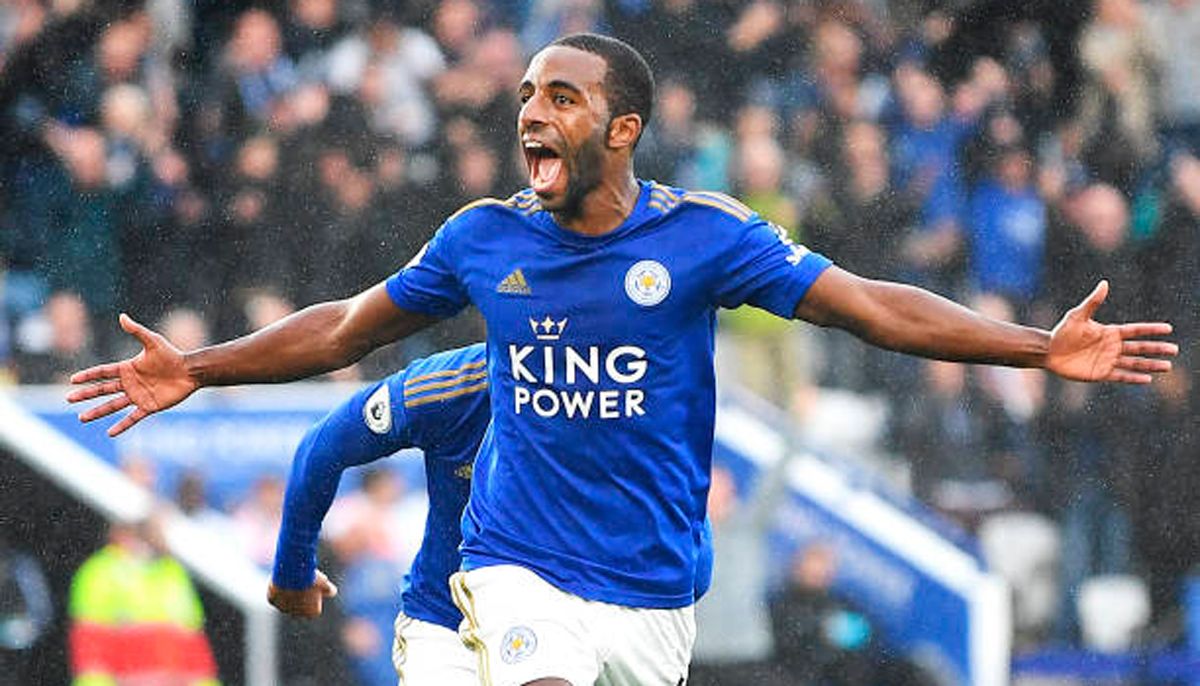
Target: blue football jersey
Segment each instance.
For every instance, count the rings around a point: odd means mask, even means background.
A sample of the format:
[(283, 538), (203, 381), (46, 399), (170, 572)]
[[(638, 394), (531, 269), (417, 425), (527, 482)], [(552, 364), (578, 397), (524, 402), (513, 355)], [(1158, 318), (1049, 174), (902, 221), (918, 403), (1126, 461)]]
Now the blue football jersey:
[(622, 226), (594, 238), (560, 228), (528, 189), (504, 201), (487, 199), (472, 204), (450, 217), (416, 258), (386, 282), (390, 297), (402, 309), (445, 317), (473, 302), (485, 317), (492, 420), (475, 465), (472, 495), (462, 521), (464, 568), (509, 563), (527, 567), (558, 587), (588, 599), (639, 607), (681, 607), (693, 602), (697, 577), (696, 540), (705, 519), (715, 408), (713, 353), (716, 309), (751, 304), (788, 318), (830, 261), (787, 239), (786, 234), (728, 196), (641, 182), (637, 204)]
[(381, 381), (363, 389), (309, 430), (297, 450), (287, 488), (272, 581), (282, 588), (305, 588), (312, 584), (316, 565), (315, 552), (321, 522), (335, 496), (341, 472), (349, 466), (365, 464), (407, 448), (420, 448), (424, 453), (429, 507), (423, 540), (400, 593), (406, 615), (457, 630), (461, 615), (451, 600), (447, 579), (460, 568), (461, 516), (468, 499), (474, 458), (490, 419), (484, 345), (476, 345), (432, 355)]

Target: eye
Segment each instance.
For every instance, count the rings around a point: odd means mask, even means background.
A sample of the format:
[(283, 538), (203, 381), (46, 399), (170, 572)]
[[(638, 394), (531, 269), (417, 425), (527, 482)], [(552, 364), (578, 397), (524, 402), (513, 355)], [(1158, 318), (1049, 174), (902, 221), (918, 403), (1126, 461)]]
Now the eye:
[(531, 94), (527, 91), (519, 92), (519, 102), (522, 104), (526, 104), (531, 97)]
[(573, 99), (566, 95), (562, 94), (556, 94), (553, 99), (554, 103), (557, 105), (563, 106), (573, 104)]

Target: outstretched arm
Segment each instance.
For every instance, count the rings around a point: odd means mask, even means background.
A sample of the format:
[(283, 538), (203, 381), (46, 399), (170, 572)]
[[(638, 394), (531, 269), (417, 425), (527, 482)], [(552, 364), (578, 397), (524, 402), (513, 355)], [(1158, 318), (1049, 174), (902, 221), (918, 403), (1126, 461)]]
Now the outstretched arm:
[(913, 286), (862, 278), (833, 266), (819, 277), (796, 309), (795, 317), (823, 326), (836, 326), (880, 347), (921, 356), (952, 361), (1043, 368), (1065, 378), (1082, 381), (1108, 381), (1128, 383), (1150, 383), (1152, 374), (1169, 371), (1172, 363), (1164, 358), (1176, 355), (1179, 347), (1171, 343), (1144, 338), (1169, 334), (1172, 326), (1164, 322), (1117, 324), (1102, 324), (1091, 318), (1107, 296), (1108, 284), (1103, 280), (1081, 304), (1068, 312), (1052, 331), (1008, 323), (988, 318), (942, 297)]
[(72, 375), (71, 384), (90, 384), (75, 390), (66, 397), (70, 403), (104, 397), (108, 401), (79, 414), (81, 421), (91, 421), (134, 406), (133, 410), (108, 430), (109, 436), (116, 436), (153, 413), (172, 407), (203, 386), (286, 382), (338, 369), (353, 363), (375, 348), (416, 332), (432, 323), (434, 318), (397, 308), (382, 283), (350, 299), (314, 304), (256, 332), (228, 342), (184, 353), (159, 334), (121, 314), (120, 326), (139, 341), (144, 349), (135, 357), (116, 363), (99, 365)]

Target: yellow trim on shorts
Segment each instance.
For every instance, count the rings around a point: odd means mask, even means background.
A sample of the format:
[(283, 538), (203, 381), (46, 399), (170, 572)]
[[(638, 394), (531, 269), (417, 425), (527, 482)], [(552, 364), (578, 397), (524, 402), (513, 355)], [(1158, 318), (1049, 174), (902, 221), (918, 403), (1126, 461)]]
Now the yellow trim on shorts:
[(407, 686), (407, 680), (401, 665), (407, 663), (407, 641), (402, 635), (403, 629), (411, 625), (413, 620), (401, 610), (393, 622), (393, 632), (394, 638), (391, 657), (392, 666), (398, 678), (398, 686)]
[(482, 686), (493, 686), (488, 653), (480, 634), (478, 622), (476, 616), (473, 595), (466, 585), (464, 572), (456, 572), (450, 577), (449, 583), (452, 599), (459, 610), (463, 613), (465, 620), (458, 633), (464, 645), (476, 653), (478, 661), (478, 676)]

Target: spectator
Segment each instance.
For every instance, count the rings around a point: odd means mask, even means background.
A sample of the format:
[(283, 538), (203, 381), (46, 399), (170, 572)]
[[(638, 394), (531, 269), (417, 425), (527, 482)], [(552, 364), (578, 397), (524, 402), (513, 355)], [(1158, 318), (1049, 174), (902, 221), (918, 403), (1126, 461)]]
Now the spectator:
[(1161, 192), (1162, 218), (1151, 235), (1144, 237), (1138, 251), (1139, 272), (1146, 276), (1145, 305), (1158, 315), (1174, 323), (1181, 339), (1191, 339), (1200, 334), (1200, 310), (1195, 304), (1200, 301), (1200, 285), (1194, 277), (1200, 270), (1200, 160), (1190, 154), (1180, 154), (1171, 159), (1169, 183)]
[(56, 292), (50, 297), (41, 313), (25, 320), (18, 332), (18, 348), (16, 360), (18, 378), (23, 383), (66, 383), (69, 374), (82, 367), (96, 363), (98, 359), (93, 347), (91, 319), (83, 300), (73, 292)]
[(406, 146), (419, 147), (431, 143), (437, 127), (437, 117), (429, 92), (429, 85), (447, 66), (438, 44), (429, 35), (414, 27), (398, 25), (388, 12), (380, 12), (366, 34), (349, 36), (339, 47), (333, 59), (330, 83), (334, 91), (340, 93), (356, 93), (368, 110), (373, 131), (378, 134), (394, 136)]
[[(280, 169), (280, 153), (277, 141), (268, 135), (249, 137), (238, 149), (232, 174), (220, 195), (222, 227), (221, 232), (236, 258), (223, 266), (225, 286), (231, 290), (259, 286), (291, 287), (298, 279), (296, 272), (301, 255), (296, 253), (312, 245), (309, 237), (304, 235), (305, 225), (292, 224), (281, 194), (284, 183)], [(299, 232), (299, 240), (287, 240)]]
[(396, 560), (371, 548), (367, 540), (360, 538), (352, 543), (344, 537), (337, 545), (345, 569), (338, 592), (345, 614), (341, 629), (341, 638), (350, 667), (360, 686), (393, 686), (396, 680), (396, 672), (392, 660), (393, 625), (401, 605), (398, 590), (402, 583), (407, 565), (399, 565)]
[(164, 548), (160, 521), (155, 517), (137, 524), (112, 523), (109, 528), (108, 544), (82, 564), (72, 580), (70, 604), (70, 662), (75, 686), (134, 683), (179, 684), (187, 686), (217, 686), (216, 665), (204, 628), (204, 609), (186, 571)]
[(834, 174), (830, 189), (824, 201), (813, 205), (803, 224), (810, 229), (808, 240), (813, 249), (838, 256), (839, 263), (858, 273), (877, 278), (893, 278), (897, 270), (894, 259), (901, 239), (914, 219), (913, 208), (893, 184), (889, 165), (886, 135), (877, 125), (864, 121), (856, 121), (846, 126), (841, 137), (837, 168), (846, 172)]
[(970, 128), (970, 122), (959, 120), (947, 110), (944, 90), (934, 77), (912, 64), (899, 66), (896, 72), (897, 94), (903, 106), (903, 119), (894, 132), (890, 154), (893, 180), (918, 208), (920, 217), (917, 229), (905, 237), (899, 257), (903, 265), (901, 277), (943, 292), (955, 290), (957, 261), (962, 247), (962, 222), (964, 191), (956, 154)]
[(249, 559), (263, 569), (270, 569), (273, 560), (278, 530), (282, 519), (282, 507), (284, 492), (284, 481), (281, 477), (273, 475), (263, 475), (256, 480), (249, 495), (233, 512), (233, 523), (241, 549)]
[(206, 488), (206, 482), (203, 472), (196, 470), (187, 470), (181, 476), (176, 487), (175, 503), (183, 514), (193, 521), (197, 522), (209, 530), (219, 535), (230, 532), (231, 524), (229, 516), (213, 507), (208, 500)]
[(1195, 88), (1193, 76), (1200, 67), (1200, 44), (1195, 39), (1200, 28), (1200, 3), (1195, 0), (1171, 0), (1145, 7), (1149, 35), (1147, 43), (1160, 67), (1158, 74), (1160, 81), (1158, 89), (1161, 99), (1158, 108), (1167, 140), (1195, 154), (1200, 154), (1200, 92)]
[(143, 454), (136, 453), (122, 456), (119, 467), (123, 475), (139, 487), (150, 493), (157, 493), (159, 484), (158, 465), (153, 459)]
[[(783, 321), (764, 312), (750, 308), (741, 308), (733, 311), (722, 311), (720, 318), (720, 345), (724, 359), (721, 364), (729, 378), (737, 378), (750, 390), (781, 408), (791, 408), (800, 384), (808, 380), (810, 371), (805, 367), (805, 334)], [(750, 132), (739, 144), (737, 178), (740, 198), (767, 220), (775, 222), (782, 239), (793, 240), (783, 227), (797, 226), (797, 209), (782, 187), (785, 157), (781, 146), (771, 137)]]
[(1200, 474), (1194, 457), (1200, 449), (1200, 437), (1195, 419), (1200, 390), (1196, 383), (1196, 367), (1181, 362), (1161, 384), (1154, 385), (1145, 406), (1138, 411), (1150, 424), (1151, 431), (1135, 446), (1138, 478), (1134, 515), (1136, 550), (1143, 561), (1150, 589), (1154, 624), (1169, 632), (1174, 613), (1183, 603), (1183, 590), (1186, 580), (1200, 562), (1200, 527), (1192, 512), (1195, 496), (1195, 484), (1200, 483)]
[(215, 75), (215, 81), (208, 92), (209, 97), (198, 120), (204, 127), (202, 134), (213, 146), (220, 147), (228, 137), (236, 141), (254, 133), (270, 121), (273, 111), (299, 81), (294, 64), (283, 51), (279, 25), (273, 16), (264, 10), (251, 9), (238, 16), (232, 36), (227, 44), (225, 58)]
[(1095, 0), (1093, 18), (1079, 36), (1079, 53), (1087, 74), (1079, 116), (1090, 166), (1102, 181), (1112, 184), (1128, 193), (1133, 191), (1139, 173), (1157, 152), (1156, 125), (1157, 99), (1152, 77), (1157, 67), (1154, 50), (1150, 43), (1150, 35), (1138, 3), (1134, 0)]
[(45, 575), (37, 559), (11, 545), (0, 534), (0, 668), (12, 683), (32, 683), (34, 678), (30, 665), (31, 649), (43, 638), (54, 619), (55, 610)]
[(298, 76), (303, 80), (328, 82), (331, 76), (331, 55), (336, 51), (339, 42), (349, 31), (349, 27), (343, 19), (341, 3), (337, 0), (290, 0), (287, 4), (288, 9), (286, 21), (282, 32), (285, 53), (296, 66)]
[(765, 686), (784, 683), (772, 664), (775, 648), (767, 602), (767, 536), (775, 508), (784, 492), (786, 458), (780, 458), (773, 467), (756, 476), (753, 482), (739, 488), (730, 467), (714, 462), (707, 509), (713, 529), (713, 581), (708, 593), (696, 607), (697, 634), (688, 682), (700, 686), (732, 686), (751, 683)]
[[(512, 30), (496, 28), (479, 35), (470, 43), (469, 49), (460, 54), (460, 59), (434, 79), (433, 90), (438, 109), (445, 114), (468, 117), (480, 125), (489, 127), (488, 140), (498, 149), (508, 150), (515, 141), (513, 134), (492, 129), (494, 123), (515, 116), (516, 102), (512, 85), (519, 82), (523, 71), (521, 44)], [(472, 2), (470, 0), (450, 0), (440, 6)]]
[(122, 285), (120, 281), (122, 258), (117, 227), (117, 197), (109, 186), (105, 138), (95, 129), (64, 129), (55, 127), (47, 131), (47, 141), (60, 158), (67, 177), (51, 172), (45, 179), (48, 185), (30, 190), (39, 196), (31, 199), (33, 203), (42, 202), (40, 209), (46, 216), (34, 225), (45, 227), (46, 251), (41, 272), (52, 290), (73, 290), (81, 295), (91, 315), (109, 318), (113, 315)]
[[(833, 174), (830, 188), (823, 192), (809, 206), (802, 222), (808, 233), (807, 245), (823, 254), (838, 255), (839, 264), (856, 273), (878, 278), (895, 278), (899, 271), (895, 258), (901, 242), (915, 219), (914, 207), (892, 186), (885, 133), (876, 124), (857, 120), (843, 127), (837, 169), (846, 171)], [(897, 379), (900, 361), (897, 357), (839, 332), (822, 331), (817, 335), (822, 342), (821, 384), (864, 392), (888, 392), (901, 396), (910, 385)]]
[(998, 150), (991, 175), (975, 189), (970, 202), (968, 280), (976, 290), (1003, 295), (1016, 305), (1021, 320), (1027, 319), (1027, 314), (1036, 297), (1042, 293), (1042, 274), (1047, 226), (1046, 208), (1033, 185), (1032, 161), (1027, 151), (1017, 145)]
[(211, 337), (208, 323), (200, 313), (192, 309), (184, 307), (179, 307), (171, 310), (163, 317), (156, 329), (181, 350), (189, 351), (198, 349), (210, 343)]
[[(978, 366), (971, 370), (974, 384), (980, 396), (982, 406), (989, 410), (990, 437), (987, 457), (990, 474), (1003, 483), (1013, 500), (1012, 507), (1046, 512), (1050, 510), (1046, 451), (1038, 433), (1046, 408), (1046, 376), (1041, 370), (1008, 368), (992, 366)], [(1016, 321), (1015, 310), (1011, 302), (994, 293), (975, 296), (971, 303), (972, 308), (986, 315), (1002, 321)]]
[[(1060, 641), (1077, 639), (1076, 619), (1072, 611), (1080, 585), (1089, 575), (1130, 573), (1133, 565), (1132, 516), (1137, 474), (1135, 470), (1136, 447), (1131, 444), (1132, 436), (1117, 416), (1116, 407), (1137, 402), (1127, 390), (1060, 383), (1049, 389), (1046, 421), (1052, 459), (1060, 477), (1050, 481), (1060, 487), (1053, 500), (1063, 504), (1060, 515), (1063, 528), (1062, 584), (1065, 609), (1056, 629)], [(1067, 201), (1066, 214), (1073, 226), (1059, 227), (1047, 273), (1055, 276), (1048, 286), (1056, 308), (1066, 299), (1066, 290), (1086, 281), (1096, 282), (1100, 274), (1126, 285), (1113, 293), (1104, 307), (1112, 318), (1139, 307), (1142, 286), (1129, 237), (1129, 213), (1126, 199), (1112, 186), (1094, 183)]]
[(243, 308), (246, 321), (246, 331), (255, 331), (265, 327), (292, 313), (296, 308), (290, 301), (274, 292), (267, 290), (248, 291), (244, 300)]
[(324, 527), (326, 535), (344, 560), (354, 559), (364, 554), (388, 561), (401, 570), (407, 570), (421, 541), (427, 504), (425, 498), (419, 492), (407, 493), (402, 481), (393, 473), (382, 469), (371, 469), (363, 471), (361, 490), (338, 498), (332, 507)]
[(789, 683), (818, 684), (825, 686), (856, 686), (864, 683), (879, 686), (923, 686), (941, 683), (903, 657), (885, 651), (868, 615), (862, 610), (838, 598), (833, 589), (838, 573), (837, 551), (827, 543), (814, 541), (803, 546), (793, 557), (784, 590), (775, 598), (771, 606), (772, 620), (779, 651), (779, 661)]
[(920, 391), (911, 394), (909, 401), (897, 403), (893, 431), (894, 445), (906, 456), (912, 467), (913, 491), (923, 500), (969, 526), (973, 526), (981, 515), (1008, 505), (1012, 497), (1006, 485), (996, 477), (992, 457), (1002, 451), (1004, 434), (997, 421), (999, 410), (992, 398), (980, 394), (964, 365), (937, 361), (923, 361)]
[(20, 48), (34, 38), (43, 29), (47, 16), (46, 9), (37, 0), (23, 0), (7, 3), (0, 8), (0, 74), (3, 74), (10, 56)]
[(1144, 278), (1138, 269), (1129, 232), (1130, 213), (1127, 200), (1116, 188), (1103, 184), (1094, 184), (1071, 196), (1064, 204), (1063, 222), (1051, 227), (1047, 240), (1047, 274), (1052, 275), (1046, 284), (1046, 292), (1055, 311), (1063, 311), (1073, 299), (1073, 295), (1104, 278), (1123, 285), (1111, 293), (1105, 305), (1108, 316), (1116, 318), (1141, 307), (1141, 293), (1144, 287)]
[[(668, 81), (659, 85), (659, 93), (654, 124), (646, 130), (636, 152), (638, 164), (647, 178), (654, 179), (667, 184), (681, 186), (697, 185), (686, 180), (696, 178), (700, 172), (694, 167), (699, 161), (699, 124), (696, 120), (696, 95), (685, 83), (678, 81)], [(712, 187), (701, 183), (700, 187)]]

